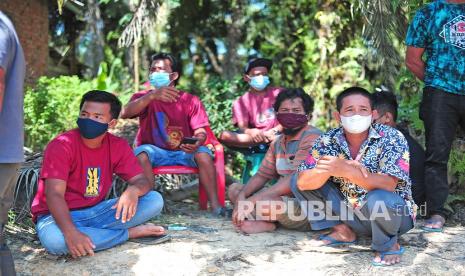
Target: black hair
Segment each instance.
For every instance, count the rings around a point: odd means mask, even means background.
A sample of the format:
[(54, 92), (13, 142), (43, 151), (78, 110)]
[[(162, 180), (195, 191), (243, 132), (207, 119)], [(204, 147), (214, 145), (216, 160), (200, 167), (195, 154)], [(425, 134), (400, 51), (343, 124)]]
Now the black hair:
[(80, 104), (80, 111), (85, 101), (86, 102), (110, 103), (110, 111), (113, 119), (117, 119), (119, 116), (122, 106), (121, 101), (114, 95), (110, 93), (105, 91), (96, 90), (92, 90), (87, 92), (82, 96), (82, 98)]
[(172, 72), (177, 72), (178, 74), (178, 78), (173, 82), (176, 84), (177, 84), (182, 72), (180, 64), (178, 63), (176, 59), (172, 54), (168, 53), (160, 52), (161, 53), (156, 53), (151, 56), (150, 59), (150, 65), (148, 66), (152, 66), (152, 63), (156, 60), (164, 60), (166, 59), (170, 61), (170, 66), (172, 70)]
[(277, 97), (273, 106), (275, 112), (278, 112), (280, 106), (281, 106), (282, 102), (286, 100), (291, 99), (301, 98), (304, 110), (306, 114), (310, 114), (313, 110), (314, 106), (314, 102), (312, 98), (301, 88), (292, 88), (290, 89), (286, 89), (280, 92)]
[(271, 69), (273, 64), (272, 60), (265, 58), (260, 58), (254, 57), (256, 58), (251, 58), (247, 63), (244, 69), (244, 74), (246, 74), (246, 75), (254, 68), (259, 67), (263, 67), (267, 68), (268, 73)]
[(389, 91), (380, 91), (382, 92), (377, 92), (373, 94), (372, 95), (374, 102), (374, 109), (378, 110), (378, 113), (381, 115), (387, 113), (385, 112), (390, 112), (393, 116), (395, 121), (397, 120), (398, 112), (397, 113), (398, 107), (398, 105), (397, 100), (395, 94)]
[(360, 95), (365, 97), (369, 99), (370, 105), (370, 106), (373, 110), (373, 104), (374, 106), (372, 94), (367, 91), (366, 89), (359, 87), (351, 87), (344, 90), (338, 95), (336, 99), (336, 103), (337, 111), (341, 112), (342, 107), (342, 103), (343, 99), (349, 96), (356, 95)]

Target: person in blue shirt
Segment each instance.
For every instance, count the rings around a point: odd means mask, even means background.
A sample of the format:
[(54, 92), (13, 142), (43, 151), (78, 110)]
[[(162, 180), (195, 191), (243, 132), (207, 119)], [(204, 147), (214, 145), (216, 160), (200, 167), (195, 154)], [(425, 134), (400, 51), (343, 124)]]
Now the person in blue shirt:
[(299, 173), (291, 181), (291, 189), (296, 198), (300, 200), (302, 208), (306, 214), (312, 230), (320, 230), (332, 228), (332, 232), (313, 241), (313, 245), (326, 246), (355, 243), (357, 235), (372, 236), (372, 247), (376, 252), (372, 264), (378, 266), (397, 264), (405, 249), (398, 244), (398, 237), (413, 228), (417, 208), (411, 196), (411, 183), (409, 175), (409, 148), (406, 140), (400, 131), (385, 125), (373, 123), (374, 119), (378, 117), (377, 111), (373, 109), (372, 95), (361, 87), (352, 87), (343, 91), (336, 99), (337, 111), (334, 116), (342, 126), (331, 130), (321, 136), (315, 143), (307, 158), (298, 168)]
[(427, 213), (429, 218), (423, 227), (424, 231), (435, 232), (442, 231), (446, 218), (450, 214), (444, 207), (449, 192), (447, 166), (452, 143), (456, 134), (458, 124), (465, 130), (465, 0), (436, 0), (419, 9), (409, 27), (405, 42), (407, 46), (406, 59), (406, 64), (408, 68), (416, 77), (424, 82), (423, 98), (420, 107), (420, 118), (424, 121), (426, 148), (425, 173), (426, 203)]

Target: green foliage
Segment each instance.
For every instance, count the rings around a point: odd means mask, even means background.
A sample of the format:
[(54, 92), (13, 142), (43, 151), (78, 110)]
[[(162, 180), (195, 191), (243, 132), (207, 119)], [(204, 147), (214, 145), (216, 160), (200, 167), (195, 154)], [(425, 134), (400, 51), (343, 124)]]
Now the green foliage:
[(128, 68), (124, 65), (123, 60), (123, 52), (118, 52), (116, 56), (110, 47), (105, 47), (105, 61), (101, 62), (96, 78), (92, 81), (96, 83), (95, 84), (97, 89), (107, 91), (116, 94), (119, 98), (123, 104), (127, 103), (133, 92), (133, 82), (130, 75)]
[[(217, 138), (221, 132), (225, 130), (234, 130), (235, 128), (232, 123), (232, 105), (235, 99), (236, 99), (248, 90), (247, 89), (245, 82), (241, 79), (239, 77), (232, 81), (222, 79), (219, 77), (213, 77), (203, 81), (197, 86), (192, 88), (191, 91), (201, 91), (201, 99), (206, 109), (209, 119), (211, 127)], [(226, 163), (236, 179), (240, 179), (241, 172), (245, 162), (243, 156), (226, 148)]]
[(464, 150), (459, 147), (457, 147), (451, 151), (449, 162), (449, 173), (458, 177), (458, 181), (459, 185), (465, 185), (465, 154)]
[(6, 224), (10, 225), (13, 225), (16, 219), (16, 214), (13, 210), (9, 209), (11, 210), (8, 210), (8, 223)]
[(449, 195), (445, 204), (444, 208), (450, 212), (453, 213), (455, 212), (452, 206), (454, 204), (459, 202), (464, 203), (465, 203), (465, 195), (463, 194), (449, 194)]
[(418, 134), (424, 134), (424, 128), (423, 123), (419, 117), (419, 108), (422, 97), (422, 86), (421, 82), (416, 79), (405, 67), (400, 72), (396, 86), (395, 91), (396, 89), (399, 99), (400, 97), (399, 104), (398, 119), (399, 121), (408, 123), (411, 128)]
[(34, 88), (28, 88), (26, 92), (24, 102), (25, 124), (26, 137), (25, 144), (34, 150), (41, 150), (53, 137), (75, 125), (75, 121), (79, 113), (79, 105), (81, 97), (84, 93), (95, 87), (95, 85), (88, 81), (83, 81), (75, 76), (70, 77), (66, 76), (54, 78), (41, 77)]
[(243, 80), (238, 80), (232, 81), (224, 80), (218, 77), (213, 77), (201, 83), (194, 91), (201, 91), (201, 99), (207, 111), (212, 129), (215, 133), (217, 135), (225, 130), (231, 130), (234, 128), (232, 124), (232, 107), (233, 101), (243, 94), (247, 89), (243, 84)]

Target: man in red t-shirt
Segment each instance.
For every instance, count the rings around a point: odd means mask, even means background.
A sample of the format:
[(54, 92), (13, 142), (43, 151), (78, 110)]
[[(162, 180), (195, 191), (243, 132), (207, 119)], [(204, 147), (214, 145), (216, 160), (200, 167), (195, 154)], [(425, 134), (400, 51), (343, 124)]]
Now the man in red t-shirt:
[[(123, 139), (107, 133), (107, 129), (115, 126), (121, 109), (121, 104), (117, 97), (107, 92), (94, 90), (85, 94), (81, 100), (79, 117), (77, 121), (78, 127), (59, 135), (48, 144), (44, 156), (37, 193), (33, 201), (31, 209), (39, 239), (48, 252), (59, 255), (70, 253), (74, 258), (92, 254), (96, 251), (106, 249), (122, 243), (133, 238), (162, 236), (165, 232), (163, 228), (152, 224), (140, 225), (159, 214), (163, 206), (163, 200), (160, 194), (151, 190), (152, 186), (144, 175), (142, 170), (128, 143)], [(128, 182), (128, 187), (119, 198), (104, 200), (111, 187), (113, 173)]]
[[(233, 104), (233, 123), (240, 129), (237, 131), (224, 131), (220, 136), (221, 142), (230, 147), (243, 148), (253, 147), (262, 144), (267, 144), (271, 143), (282, 129), (281, 125), (278, 123), (273, 106), (277, 96), (282, 89), (277, 87), (272, 87), (268, 86), (270, 82), (268, 75), (272, 65), (272, 61), (264, 58), (256, 58), (249, 61), (245, 68), (243, 78), (250, 86), (250, 90), (237, 99)], [(266, 152), (267, 147), (263, 147), (262, 151)]]
[(135, 143), (137, 147), (135, 153), (141, 164), (150, 183), (154, 183), (152, 167), (178, 165), (193, 167), (198, 167), (199, 171), (200, 184), (205, 187), (211, 205), (212, 211), (215, 215), (222, 215), (225, 211), (218, 202), (217, 193), (216, 170), (214, 164), (212, 151), (204, 145), (206, 140), (206, 129), (209, 125), (207, 114), (199, 98), (183, 91), (177, 90), (175, 86), (180, 76), (180, 70), (175, 59), (171, 54), (160, 53), (151, 56), (150, 79), (151, 89), (135, 93), (122, 111), (122, 118), (131, 118), (138, 117), (140, 124)]

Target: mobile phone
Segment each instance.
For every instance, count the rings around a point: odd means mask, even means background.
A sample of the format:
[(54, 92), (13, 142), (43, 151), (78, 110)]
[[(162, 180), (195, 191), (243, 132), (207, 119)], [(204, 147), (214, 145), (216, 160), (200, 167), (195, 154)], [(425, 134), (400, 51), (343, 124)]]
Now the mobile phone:
[(183, 140), (182, 138), (181, 144), (195, 144), (199, 139), (195, 137), (183, 137)]

